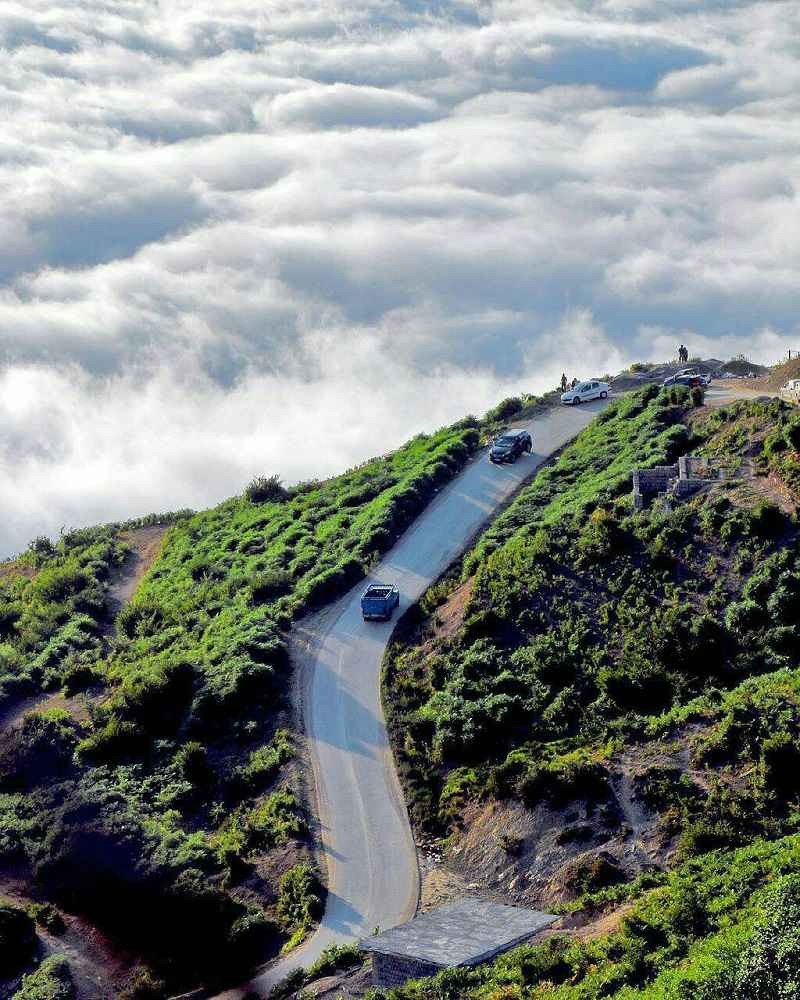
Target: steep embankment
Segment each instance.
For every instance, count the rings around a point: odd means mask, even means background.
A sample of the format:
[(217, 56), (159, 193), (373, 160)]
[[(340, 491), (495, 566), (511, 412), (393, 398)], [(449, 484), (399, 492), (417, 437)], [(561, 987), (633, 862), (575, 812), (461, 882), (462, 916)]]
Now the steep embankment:
[[(447, 976), (448, 990), (467, 996), (483, 982), (515, 996), (559, 998), (717, 996), (753, 997), (758, 972), (777, 948), (795, 956), (792, 933), (800, 901), (798, 742), (800, 738), (800, 567), (796, 513), (800, 436), (798, 413), (780, 403), (743, 402), (715, 412), (690, 407), (685, 393), (650, 390), (614, 406), (525, 491), (465, 560), (463, 575), (433, 588), (388, 661), (386, 699), (410, 810), (421, 835), (448, 838), (437, 882), (478, 883), (499, 897), (562, 910), (561, 933), (547, 943), (506, 958), (493, 969)], [(673, 509), (630, 510), (630, 468), (663, 462), (688, 451), (706, 456), (727, 474)], [(439, 997), (444, 984), (401, 990), (401, 996)], [(799, 967), (792, 956), (780, 972), (791, 979)]]

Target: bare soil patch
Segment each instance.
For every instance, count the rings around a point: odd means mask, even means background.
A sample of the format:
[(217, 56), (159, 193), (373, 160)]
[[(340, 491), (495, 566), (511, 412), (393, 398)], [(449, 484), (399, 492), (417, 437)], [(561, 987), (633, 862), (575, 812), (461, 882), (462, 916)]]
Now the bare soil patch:
[(437, 609), (432, 619), (432, 629), (430, 637), (426, 645), (433, 645), (436, 641), (449, 638), (459, 633), (465, 618), (465, 612), (474, 588), (474, 578), (470, 577), (452, 591), (445, 602)]
[(128, 603), (133, 599), (140, 583), (159, 555), (167, 529), (167, 525), (152, 525), (121, 533), (120, 538), (131, 546), (131, 552), (123, 564), (113, 575), (109, 584), (109, 601), (115, 615)]
[(44, 711), (55, 709), (65, 711), (77, 722), (82, 723), (88, 721), (90, 698), (84, 694), (69, 697), (60, 692), (49, 694), (40, 694), (34, 695), (6, 706), (0, 710), (0, 733), (5, 733), (19, 726), (27, 713), (35, 710)]
[(19, 577), (23, 577), (27, 579), (32, 579), (36, 575), (36, 571), (32, 566), (21, 564), (15, 560), (0, 563), (0, 578)]
[[(594, 803), (578, 799), (558, 805), (544, 801), (530, 807), (516, 800), (473, 803), (465, 812), (464, 823), (438, 855), (429, 845), (421, 849), (423, 878), (423, 909), (471, 891), (504, 902), (544, 909), (576, 900), (587, 890), (587, 880), (609, 873), (619, 881), (629, 882), (645, 870), (666, 870), (672, 863), (681, 831), (642, 796), (649, 776), (665, 776), (677, 782), (685, 777), (703, 797), (717, 780), (734, 783), (738, 776), (691, 765), (691, 748), (702, 735), (702, 726), (688, 726), (668, 742), (659, 741), (630, 748), (608, 760), (608, 796)], [(597, 924), (596, 914), (577, 914), (557, 925), (556, 930), (580, 927), (589, 920)]]

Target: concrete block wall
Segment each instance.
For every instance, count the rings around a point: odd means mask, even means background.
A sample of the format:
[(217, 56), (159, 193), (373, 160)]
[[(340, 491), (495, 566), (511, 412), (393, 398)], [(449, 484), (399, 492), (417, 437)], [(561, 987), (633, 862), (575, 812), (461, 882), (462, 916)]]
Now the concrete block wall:
[(706, 484), (707, 480), (697, 478), (693, 479), (685, 479), (681, 478), (676, 481), (673, 488), (675, 494), (679, 497), (685, 497), (690, 496), (699, 491)]
[(441, 971), (441, 967), (424, 961), (404, 957), (372, 952), (372, 985), (384, 987), (400, 986), (410, 979), (414, 979), (433, 976)]
[(661, 466), (650, 469), (634, 469), (633, 474), (633, 496), (635, 509), (643, 509), (645, 505), (645, 497), (667, 492), (677, 478), (679, 470), (677, 465)]
[(649, 469), (634, 470), (634, 489), (644, 493), (653, 493), (662, 492), (668, 488), (673, 480), (679, 476), (678, 465), (670, 466), (661, 466)]

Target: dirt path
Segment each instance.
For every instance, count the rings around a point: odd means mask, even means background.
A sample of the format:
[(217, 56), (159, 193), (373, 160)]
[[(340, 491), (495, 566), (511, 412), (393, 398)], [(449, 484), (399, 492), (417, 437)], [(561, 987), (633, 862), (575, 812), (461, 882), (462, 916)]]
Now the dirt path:
[(625, 852), (629, 860), (635, 868), (647, 867), (652, 862), (642, 845), (642, 836), (645, 830), (651, 824), (651, 819), (639, 805), (634, 795), (631, 774), (626, 767), (621, 772), (613, 777), (610, 783), (612, 790), (630, 832), (626, 839)]
[(142, 580), (160, 553), (167, 525), (153, 525), (147, 527), (135, 529), (121, 534), (121, 538), (130, 544), (132, 551), (122, 566), (112, 575), (109, 585), (109, 602), (115, 617), (124, 606), (131, 601)]

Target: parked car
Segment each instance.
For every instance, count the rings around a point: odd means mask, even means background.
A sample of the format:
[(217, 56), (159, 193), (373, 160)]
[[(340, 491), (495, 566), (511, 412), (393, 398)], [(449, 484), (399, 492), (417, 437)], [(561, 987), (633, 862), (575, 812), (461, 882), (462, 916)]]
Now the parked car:
[(610, 391), (610, 387), (607, 383), (596, 381), (587, 381), (578, 384), (561, 395), (561, 402), (565, 404), (574, 405), (587, 401), (600, 398), (606, 399)]
[(361, 607), (363, 620), (381, 620), (388, 621), (392, 616), (393, 611), (399, 604), (399, 588), (395, 585), (372, 584), (364, 592), (361, 598)]
[(711, 383), (712, 379), (710, 374), (694, 369), (683, 369), (666, 378), (661, 385), (668, 386), (679, 384), (686, 385), (690, 387), (699, 386), (707, 387)]
[(526, 430), (512, 430), (505, 432), (496, 438), (489, 452), (489, 460), (496, 463), (513, 462), (523, 453), (532, 451), (532, 437)]

